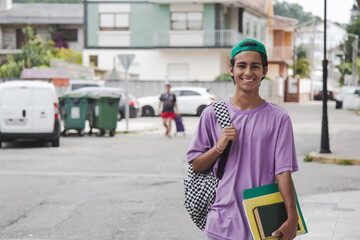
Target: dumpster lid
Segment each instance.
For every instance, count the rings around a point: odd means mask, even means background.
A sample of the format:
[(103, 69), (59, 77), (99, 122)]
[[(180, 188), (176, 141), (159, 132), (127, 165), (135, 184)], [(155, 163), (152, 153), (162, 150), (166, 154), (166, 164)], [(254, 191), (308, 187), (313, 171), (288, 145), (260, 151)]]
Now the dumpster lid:
[(120, 94), (112, 93), (91, 93), (93, 94), (88, 94), (88, 97), (91, 99), (107, 98), (121, 99), (121, 95)]
[(88, 94), (82, 93), (68, 93), (70, 94), (61, 95), (63, 96), (59, 97), (59, 99), (72, 98), (88, 98)]

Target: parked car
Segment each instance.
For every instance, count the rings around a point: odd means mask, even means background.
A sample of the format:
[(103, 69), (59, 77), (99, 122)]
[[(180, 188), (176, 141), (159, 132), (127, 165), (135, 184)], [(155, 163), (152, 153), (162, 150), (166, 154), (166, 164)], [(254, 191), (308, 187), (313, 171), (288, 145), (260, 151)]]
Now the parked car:
[[(171, 87), (171, 92), (176, 95), (177, 103), (179, 114), (184, 115), (195, 115), (200, 116), (205, 107), (212, 102), (215, 101), (215, 96), (209, 93), (208, 89), (200, 87)], [(158, 110), (160, 95), (150, 96), (146, 97), (138, 98), (142, 116), (154, 116), (159, 114)]]
[[(125, 107), (126, 99), (125, 92), (124, 90), (120, 88), (104, 87), (85, 87), (83, 88), (77, 89), (73, 91), (70, 92), (73, 93), (78, 93), (93, 94), (100, 93), (98, 94), (105, 93), (109, 93), (116, 94), (120, 96), (119, 107), (119, 120), (126, 117), (125, 116)], [(129, 117), (131, 118), (135, 118), (138, 116), (139, 110), (139, 104), (137, 99), (130, 93), (128, 93), (129, 99)]]
[(335, 102), (336, 100), (335, 108), (337, 109), (341, 109), (343, 106), (344, 97), (345, 99), (347, 96), (351, 96), (355, 94), (357, 90), (360, 90), (360, 87), (358, 86), (343, 86), (339, 89), (341, 90), (335, 96)]
[[(317, 90), (319, 91), (315, 91), (314, 96), (314, 100), (322, 100), (323, 98), (323, 91), (321, 90)], [(327, 93), (328, 91), (328, 98), (329, 100), (333, 100), (335, 99), (334, 96), (335, 96), (334, 91), (329, 91), (328, 89)]]
[(59, 147), (60, 128), (59, 111), (59, 104), (54, 85), (50, 83), (39, 81), (12, 81), (0, 84), (0, 147), (2, 142), (26, 139), (31, 139), (41, 141), (50, 141), (53, 147)]

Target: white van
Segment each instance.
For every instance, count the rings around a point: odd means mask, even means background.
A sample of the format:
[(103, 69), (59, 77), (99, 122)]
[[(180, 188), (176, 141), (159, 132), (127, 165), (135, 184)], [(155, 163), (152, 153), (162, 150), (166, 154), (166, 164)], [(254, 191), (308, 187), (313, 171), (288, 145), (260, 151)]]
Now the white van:
[(42, 141), (51, 141), (53, 147), (58, 147), (59, 145), (60, 130), (59, 105), (54, 85), (50, 83), (38, 81), (13, 81), (0, 84), (0, 148), (3, 141), (11, 141), (19, 139), (32, 139)]

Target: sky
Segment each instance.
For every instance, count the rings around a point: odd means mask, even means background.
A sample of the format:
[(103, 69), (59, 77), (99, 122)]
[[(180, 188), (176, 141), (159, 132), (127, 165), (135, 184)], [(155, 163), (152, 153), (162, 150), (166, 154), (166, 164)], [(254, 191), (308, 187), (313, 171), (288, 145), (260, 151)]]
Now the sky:
[[(332, 21), (335, 22), (348, 24), (350, 19), (351, 13), (350, 11), (354, 3), (354, 0), (327, 0), (327, 19)], [(303, 6), (303, 10), (307, 12), (311, 12), (313, 15), (318, 16), (324, 19), (324, 0), (286, 0), (286, 2), (293, 3), (297, 3), (302, 6)], [(285, 0), (279, 0), (279, 2), (283, 2)]]

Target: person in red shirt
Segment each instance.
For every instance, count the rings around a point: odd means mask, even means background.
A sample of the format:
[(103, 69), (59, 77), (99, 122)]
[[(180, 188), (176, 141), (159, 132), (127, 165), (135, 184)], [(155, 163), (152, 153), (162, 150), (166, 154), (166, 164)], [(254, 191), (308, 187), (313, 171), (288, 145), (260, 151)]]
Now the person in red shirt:
[[(178, 113), (178, 109), (176, 101), (176, 96), (170, 92), (171, 87), (170, 84), (166, 84), (165, 89), (166, 87), (166, 92), (162, 94), (161, 95), (159, 101), (160, 99), (159, 106), (159, 110), (158, 112), (160, 113), (161, 106), (162, 104), (163, 108), (161, 112), (161, 116), (163, 121), (163, 123), (166, 129), (166, 133), (165, 133), (170, 139), (171, 124), (171, 120), (173, 120)], [(175, 113), (174, 109), (175, 107), (176, 111)]]

